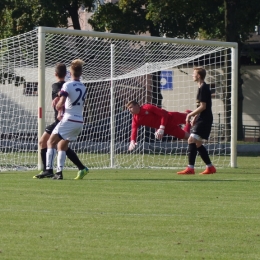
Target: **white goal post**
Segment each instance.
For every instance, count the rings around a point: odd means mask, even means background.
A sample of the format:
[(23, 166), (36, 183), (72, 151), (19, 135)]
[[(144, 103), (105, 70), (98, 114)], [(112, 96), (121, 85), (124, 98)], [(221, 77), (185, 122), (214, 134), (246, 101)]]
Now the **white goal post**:
[[(218, 167), (237, 167), (237, 156), (236, 152), (237, 140), (237, 66), (238, 58), (237, 43), (167, 38), (85, 31), (43, 27), (39, 27), (31, 32), (0, 41), (0, 78), (1, 152), (0, 169), (41, 169), (41, 161), (37, 141), (45, 130), (45, 126), (53, 122), (53, 110), (51, 106), (51, 85), (55, 82), (54, 69), (56, 63), (62, 62), (69, 66), (73, 59), (79, 58), (85, 61), (82, 81), (88, 89), (84, 110), (84, 128), (77, 141), (71, 145), (85, 164), (91, 168), (139, 168), (143, 167), (162, 168), (181, 168), (187, 165), (187, 142), (166, 135), (161, 142), (154, 139), (154, 130), (147, 127), (140, 127), (136, 149), (128, 153), (131, 129), (131, 116), (125, 108), (126, 103), (133, 99), (142, 104), (151, 103), (170, 111), (183, 112), (188, 109), (195, 109), (197, 87), (191, 76), (194, 67), (203, 66), (207, 71), (206, 82), (211, 85), (212, 97), (212, 109), (214, 118), (211, 136), (206, 145), (214, 164)], [(205, 167), (198, 156), (195, 167)], [(75, 167), (68, 159), (66, 167)]]

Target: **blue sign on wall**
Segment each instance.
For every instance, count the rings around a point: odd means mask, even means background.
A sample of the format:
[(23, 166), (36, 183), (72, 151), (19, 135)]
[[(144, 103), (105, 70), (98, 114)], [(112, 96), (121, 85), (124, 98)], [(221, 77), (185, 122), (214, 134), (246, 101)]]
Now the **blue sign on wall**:
[(161, 71), (160, 82), (160, 88), (163, 90), (173, 90), (173, 72), (172, 70), (169, 70), (165, 71)]

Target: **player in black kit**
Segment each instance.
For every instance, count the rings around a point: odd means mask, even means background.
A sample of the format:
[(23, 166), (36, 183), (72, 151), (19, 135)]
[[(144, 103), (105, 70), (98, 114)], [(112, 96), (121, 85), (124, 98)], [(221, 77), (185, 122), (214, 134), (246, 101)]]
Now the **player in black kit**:
[(211, 93), (209, 85), (204, 82), (206, 74), (206, 69), (199, 67), (195, 68), (194, 67), (193, 76), (194, 81), (198, 83), (197, 102), (197, 108), (186, 116), (186, 121), (189, 122), (193, 116), (191, 123), (192, 128), (190, 136), (188, 140), (188, 157), (189, 163), (186, 169), (176, 173), (182, 175), (195, 174), (194, 168), (196, 157), (198, 151), (207, 168), (199, 174), (211, 174), (216, 173), (216, 168), (212, 164), (208, 154), (207, 150), (203, 144), (203, 140), (207, 140), (210, 134), (213, 121)]

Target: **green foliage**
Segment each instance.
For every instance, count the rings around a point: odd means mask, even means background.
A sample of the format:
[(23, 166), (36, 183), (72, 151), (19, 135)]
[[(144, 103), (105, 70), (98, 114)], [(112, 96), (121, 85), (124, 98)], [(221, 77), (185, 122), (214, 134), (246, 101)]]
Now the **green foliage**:
[(89, 19), (89, 22), (93, 28), (97, 31), (109, 31), (115, 33), (127, 33), (132, 34), (136, 33), (145, 32), (148, 30), (148, 25), (145, 19), (145, 10), (140, 8), (133, 0), (130, 5), (124, 8), (120, 8), (120, 6), (117, 2), (116, 4), (108, 3), (99, 7), (97, 12), (95, 12), (93, 16)]
[(216, 19), (215, 15), (209, 12), (209, 9), (216, 7), (216, 1), (212, 1), (212, 4), (203, 6), (201, 2), (204, 1), (194, 1), (190, 0), (186, 1), (178, 0), (168, 0), (164, 1), (156, 0), (149, 0), (147, 4), (148, 13), (146, 17), (151, 20), (155, 24), (159, 24), (161, 32), (166, 35), (170, 37), (191, 38), (193, 39), (198, 37), (198, 33), (200, 28), (204, 27), (205, 29), (210, 28)]
[[(167, 0), (163, 1), (157, 0), (147, 0), (147, 10), (148, 8), (147, 18), (155, 23), (159, 23), (161, 31), (170, 37), (193, 38), (199, 37), (204, 38), (210, 38), (225, 39), (226, 33), (225, 21), (226, 9), (222, 0), (215, 0), (208, 3), (208, 1), (202, 0), (195, 1), (191, 0), (184, 1), (180, 0)], [(245, 1), (247, 0), (236, 1), (236, 2), (228, 0), (227, 2), (232, 2), (233, 4), (231, 12), (234, 14), (233, 23), (236, 23), (236, 33), (238, 37), (237, 41), (245, 41), (254, 27), (254, 25), (259, 23), (260, 7), (260, 1), (253, 0)]]
[(0, 0), (0, 10), (1, 18), (0, 24), (1, 28), (0, 33), (0, 39), (20, 34), (31, 30), (38, 26), (59, 27), (68, 27), (68, 17), (72, 17), (78, 19), (78, 10), (83, 4), (86, 9), (90, 10), (93, 4), (94, 0), (59, 0), (55, 1), (45, 0), (18, 0), (14, 1)]
[(0, 12), (5, 9), (9, 7), (10, 8), (14, 7), (15, 3), (15, 1), (13, 0), (1, 0), (0, 3)]
[[(260, 24), (260, 1), (256, 0), (242, 0), (235, 2), (235, 5), (232, 5), (234, 1), (229, 0), (224, 1), (232, 7), (230, 8), (235, 8), (235, 12), (231, 10), (234, 15), (234, 20), (230, 22), (236, 23), (234, 27), (236, 31), (237, 37), (237, 42), (245, 42), (249, 37), (251, 32), (254, 31), (254, 26)], [(226, 21), (229, 22), (231, 21)]]
[[(212, 1), (211, 5), (203, 5), (204, 1), (202, 0), (194, 2), (193, 0), (186, 1), (178, 0), (168, 0), (164, 1), (158, 0), (136, 0), (132, 1), (128, 0), (119, 0), (118, 4), (116, 4), (117, 16), (117, 23), (110, 22), (113, 15), (107, 10), (113, 11), (112, 4), (103, 5), (99, 8), (99, 13), (94, 15), (90, 22), (93, 25), (94, 29), (104, 30), (104, 26), (98, 26), (106, 23), (112, 32), (116, 27), (116, 31), (125, 32), (125, 24), (128, 23), (128, 33), (131, 32), (139, 33), (148, 31), (153, 35), (166, 35), (170, 37), (192, 38), (196, 38), (200, 29), (211, 31), (213, 27), (219, 27), (218, 20), (221, 24), (223, 29), (223, 12), (221, 13), (215, 11), (218, 6), (223, 1), (218, 0)], [(134, 21), (135, 26), (130, 22)], [(132, 15), (133, 19), (129, 19)], [(122, 23), (123, 17), (125, 19)], [(122, 12), (118, 11), (119, 8)], [(109, 9), (106, 7), (109, 5)]]
[[(237, 40), (243, 42), (248, 38), (255, 25), (259, 24), (260, 18), (260, 1), (256, 0), (242, 0), (238, 1), (228, 0), (212, 0), (209, 5), (208, 0), (199, 0), (195, 1), (191, 0), (119, 0), (117, 4), (108, 3), (104, 5), (100, 5), (97, 12), (90, 18), (89, 22), (96, 31), (108, 31), (120, 33), (143, 33), (148, 31), (153, 35), (165, 35), (169, 37), (190, 38), (210, 38), (225, 39), (226, 33), (225, 16), (226, 6), (231, 5), (233, 18), (236, 24), (235, 25)], [(73, 22), (74, 28), (79, 29), (78, 18), (78, 9), (83, 5), (89, 12), (96, 0), (59, 0), (55, 1), (47, 0), (0, 0), (0, 7), (1, 21), (0, 38), (3, 38), (29, 31), (38, 26), (61, 27), (67, 27), (67, 20), (70, 16)]]
[(5, 38), (7, 38), (13, 36), (13, 32), (12, 17), (12, 12), (10, 10), (6, 9), (1, 9), (3, 10), (0, 10), (1, 19), (0, 20), (0, 39)]
[(233, 18), (233, 23), (236, 23), (235, 27), (236, 29), (237, 41), (244, 42), (250, 35), (253, 30), (254, 26), (260, 22), (260, 1), (256, 0), (242, 0), (238, 1), (228, 0), (214, 0), (209, 3), (207, 0), (200, 0), (196, 1), (190, 0), (183, 1), (183, 0), (121, 0), (116, 4), (110, 3), (100, 6), (99, 10), (90, 18), (90, 23), (96, 30), (103, 31), (108, 30), (113, 32), (130, 33), (138, 33), (157, 30), (157, 33), (151, 33), (158, 35), (165, 35), (169, 37), (189, 38), (218, 39), (225, 40), (226, 34), (226, 26), (225, 21), (227, 13), (225, 2), (235, 3), (232, 10)]

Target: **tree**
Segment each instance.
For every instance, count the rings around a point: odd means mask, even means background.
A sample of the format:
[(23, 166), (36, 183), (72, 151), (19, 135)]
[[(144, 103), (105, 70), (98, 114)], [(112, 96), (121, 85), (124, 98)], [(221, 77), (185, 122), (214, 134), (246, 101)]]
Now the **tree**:
[(12, 36), (11, 30), (12, 32), (11, 20), (12, 20), (11, 16), (11, 12), (8, 7), (13, 7), (14, 3), (11, 1), (6, 0), (2, 0), (1, 2), (0, 0), (0, 14), (1, 18), (0, 23), (0, 39), (2, 38), (6, 38)]
[(216, 16), (216, 10), (218, 1), (211, 1), (210, 6), (206, 0), (199, 0), (195, 1), (189, 0), (184, 1), (182, 0), (168, 0), (164, 1), (156, 0), (147, 0), (147, 19), (151, 20), (154, 24), (159, 25), (161, 34), (163, 34), (169, 37), (176, 37), (180, 38), (193, 39), (197, 38), (201, 29), (209, 30), (219, 17), (212, 17), (211, 13), (215, 12)]
[(91, 25), (95, 31), (109, 31), (115, 33), (122, 33), (131, 34), (144, 33), (149, 29), (148, 22), (145, 18), (145, 14), (146, 10), (142, 8), (142, 1), (131, 1), (130, 5), (126, 7), (120, 6), (120, 2), (115, 4), (109, 3), (104, 5), (100, 5), (98, 9), (92, 16), (88, 21)]
[(68, 21), (67, 23), (67, 18), (70, 17), (72, 21), (73, 27), (76, 30), (81, 30), (79, 20), (79, 9), (82, 7), (90, 11), (93, 6), (94, 2), (97, 2), (94, 0), (58, 0), (54, 1), (48, 0), (39, 0), (42, 7), (46, 10), (55, 10), (60, 18), (66, 19), (66, 22), (63, 21), (62, 25), (64, 25), (61, 27), (67, 27)]
[(2, 30), (0, 30), (0, 38), (3, 38), (16, 35), (27, 32), (33, 29), (38, 26), (59, 27), (67, 28), (68, 24), (68, 17), (71, 17), (74, 29), (80, 30), (79, 16), (78, 11), (81, 6), (84, 6), (85, 9), (90, 10), (96, 0), (58, 0), (54, 1), (48, 0), (1, 0), (0, 3), (0, 13), (2, 18), (0, 22), (1, 28), (5, 28)]

